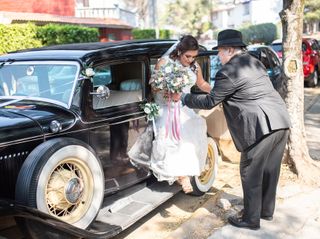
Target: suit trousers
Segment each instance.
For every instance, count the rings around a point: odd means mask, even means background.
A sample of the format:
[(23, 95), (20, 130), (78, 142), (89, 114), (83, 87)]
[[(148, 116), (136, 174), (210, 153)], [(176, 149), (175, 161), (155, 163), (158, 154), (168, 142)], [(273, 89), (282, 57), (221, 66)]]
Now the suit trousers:
[(273, 216), (276, 198), (276, 190), (280, 172), (282, 158), (288, 137), (289, 132), (288, 129), (282, 129), (273, 132), (265, 136), (258, 142), (248, 148), (241, 154), (240, 167), (240, 173), (243, 191), (244, 210), (243, 211), (243, 220), (251, 224), (260, 225), (260, 216)]

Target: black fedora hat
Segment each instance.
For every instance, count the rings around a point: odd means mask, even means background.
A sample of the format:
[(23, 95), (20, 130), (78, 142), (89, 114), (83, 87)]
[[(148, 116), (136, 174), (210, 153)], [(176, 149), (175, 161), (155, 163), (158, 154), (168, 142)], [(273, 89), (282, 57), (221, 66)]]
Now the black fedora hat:
[(245, 47), (246, 45), (242, 40), (242, 36), (241, 32), (233, 29), (227, 29), (220, 32), (219, 31), (218, 37), (218, 41), (217, 46), (212, 49), (216, 49), (219, 47), (229, 46), (232, 47)]

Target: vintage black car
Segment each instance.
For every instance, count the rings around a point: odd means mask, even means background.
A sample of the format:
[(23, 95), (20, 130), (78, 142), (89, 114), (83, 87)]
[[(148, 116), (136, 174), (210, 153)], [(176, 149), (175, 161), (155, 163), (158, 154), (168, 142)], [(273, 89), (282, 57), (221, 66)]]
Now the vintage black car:
[[(179, 186), (156, 182), (148, 168), (131, 164), (127, 153), (148, 124), (146, 117), (140, 105), (150, 99), (150, 88), (148, 82), (153, 68), (158, 59), (174, 42), (170, 40), (150, 40), (148, 41), (129, 41), (64, 45), (25, 50), (0, 56), (0, 219), (14, 217), (23, 234), (31, 238), (109, 238), (120, 232), (179, 191)], [(200, 177), (192, 178), (194, 194), (201, 195), (210, 189), (216, 175), (218, 156), (216, 144), (208, 136), (208, 153), (206, 169)], [(202, 47), (199, 60), (203, 69), (204, 77), (209, 80), (210, 74), (209, 53)], [(202, 93), (195, 88), (195, 93)]]

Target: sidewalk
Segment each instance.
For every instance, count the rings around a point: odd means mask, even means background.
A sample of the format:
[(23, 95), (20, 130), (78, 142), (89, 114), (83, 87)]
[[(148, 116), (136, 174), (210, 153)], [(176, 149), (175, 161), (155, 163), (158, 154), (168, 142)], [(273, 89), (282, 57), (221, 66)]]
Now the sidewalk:
[[(274, 216), (274, 220), (270, 222), (269, 221), (261, 220), (261, 226), (260, 230), (255, 231), (244, 229), (239, 229), (228, 224), (214, 232), (208, 239), (254, 239), (297, 239), (295, 238), (304, 239), (315, 239), (320, 237), (320, 189), (302, 189), (288, 186), (280, 189), (278, 193), (276, 210)], [(285, 194), (289, 193), (289, 195)]]
[[(307, 142), (310, 156), (315, 160), (320, 160), (320, 142), (319, 138), (320, 132), (320, 88), (312, 89), (319, 94), (317, 95), (319, 96), (315, 97), (312, 101), (306, 101), (305, 104), (306, 105), (305, 110), (306, 111), (305, 116), (305, 125), (307, 137)], [(309, 90), (305, 90), (305, 91), (307, 95)]]
[[(289, 169), (283, 166), (278, 187), (276, 209), (273, 221), (269, 221), (261, 220), (260, 230), (255, 231), (246, 229), (242, 229), (234, 227), (227, 223), (227, 217), (236, 213), (242, 209), (242, 192), (239, 171), (239, 165), (221, 162), (219, 166), (219, 170), (218, 177), (213, 185), (219, 192), (208, 200), (202, 207), (198, 209), (190, 219), (169, 235), (166, 239), (292, 239), (296, 238), (301, 239), (313, 239), (320, 238), (320, 188), (311, 188), (295, 183), (294, 175), (286, 173)], [(312, 158), (320, 161), (320, 88), (315, 89), (305, 89), (305, 123), (309, 152)]]

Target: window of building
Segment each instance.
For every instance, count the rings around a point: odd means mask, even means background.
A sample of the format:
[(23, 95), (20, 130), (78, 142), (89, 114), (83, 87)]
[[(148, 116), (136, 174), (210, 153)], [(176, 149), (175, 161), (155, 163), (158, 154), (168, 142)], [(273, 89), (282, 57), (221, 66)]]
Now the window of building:
[(114, 33), (108, 33), (107, 36), (108, 40), (111, 41), (116, 40), (116, 37)]
[(212, 20), (217, 20), (218, 18), (218, 14), (217, 13), (213, 13), (212, 16)]
[(250, 13), (250, 8), (249, 1), (248, 3), (244, 3), (243, 6), (243, 11), (244, 9), (243, 15), (249, 15)]

